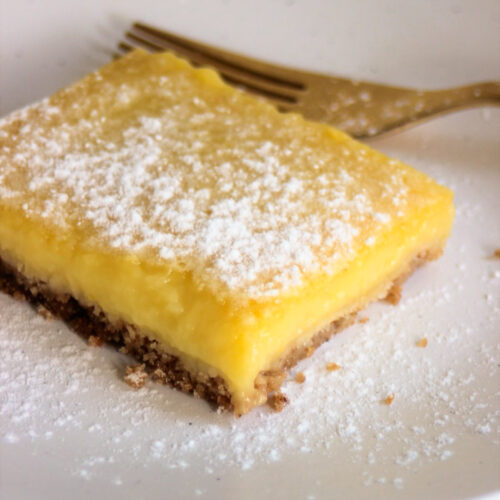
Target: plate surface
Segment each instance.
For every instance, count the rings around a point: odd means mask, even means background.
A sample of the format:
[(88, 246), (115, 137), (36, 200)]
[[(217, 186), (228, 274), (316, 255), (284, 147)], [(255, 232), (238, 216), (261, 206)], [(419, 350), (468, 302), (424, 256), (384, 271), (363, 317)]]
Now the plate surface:
[[(456, 191), (457, 217), (444, 257), (420, 270), (407, 282), (400, 305), (375, 304), (364, 312), (367, 322), (358, 324), (333, 339), (295, 369), (284, 388), (292, 403), (279, 415), (264, 407), (239, 420), (212, 412), (203, 402), (152, 383), (135, 393), (121, 381), (126, 359), (108, 349), (92, 349), (58, 321), (46, 322), (25, 305), (0, 295), (0, 498), (11, 498), (205, 498), (209, 499), (452, 498), (500, 497), (499, 396), (500, 260), (491, 257), (500, 244), (500, 108), (483, 108), (456, 113), (400, 134), (371, 140), (369, 144), (430, 174)], [(85, 2), (2, 0), (0, 7), (0, 115), (49, 94), (109, 60), (109, 52), (131, 20), (140, 19), (201, 40), (280, 63), (385, 83), (433, 88), (459, 85), (474, 81), (500, 79), (500, 4), (495, 1), (471, 2), (327, 1), (212, 0), (127, 1), (95, 0)], [(300, 370), (307, 376), (304, 384), (295, 383), (292, 376)], [(343, 369), (327, 373), (324, 364), (334, 361)], [(391, 406), (382, 402), (392, 392), (395, 396)], [(416, 345), (424, 336), (429, 341), (425, 349)]]

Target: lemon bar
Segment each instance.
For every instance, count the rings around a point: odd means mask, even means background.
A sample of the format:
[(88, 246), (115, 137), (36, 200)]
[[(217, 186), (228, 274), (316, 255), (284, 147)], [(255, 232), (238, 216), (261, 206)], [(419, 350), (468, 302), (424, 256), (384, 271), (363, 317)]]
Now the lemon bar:
[(144, 363), (154, 379), (202, 397), (240, 416), (276, 395), (288, 367), (353, 320), (353, 315), (371, 301), (383, 298), (417, 265), (440, 255), (451, 228), (454, 212), (451, 192), (429, 177), (358, 142), (334, 128), (305, 120), (301, 115), (280, 113), (271, 105), (226, 85), (212, 69), (196, 69), (170, 53), (152, 54), (137, 50), (37, 103), (0, 120), (0, 248), (2, 288), (63, 319), (80, 333), (110, 342)]

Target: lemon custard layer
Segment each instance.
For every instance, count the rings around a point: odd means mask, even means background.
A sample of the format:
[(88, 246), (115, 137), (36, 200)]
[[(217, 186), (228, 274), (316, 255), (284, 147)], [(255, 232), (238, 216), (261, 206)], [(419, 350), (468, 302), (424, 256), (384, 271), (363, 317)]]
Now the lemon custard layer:
[[(450, 231), (453, 216), (452, 193), (422, 173), (377, 152), (330, 127), (306, 121), (300, 115), (279, 113), (271, 106), (224, 84), (213, 70), (196, 68), (170, 54), (151, 55), (137, 50), (38, 103), (14, 113), (0, 121), (0, 257), (27, 291), (34, 284), (56, 297), (69, 297), (95, 312), (111, 326), (135, 338), (146, 339), (157, 354), (146, 357), (141, 349), (130, 349), (169, 382), (186, 391), (198, 393), (240, 414), (265, 401), (273, 383), (261, 383), (263, 375), (283, 366), (293, 351), (308, 344), (314, 336), (372, 301), (385, 296), (395, 280), (408, 272), (417, 259), (438, 256)], [(175, 369), (162, 369), (162, 354), (175, 356)], [(175, 383), (181, 376), (190, 383)]]

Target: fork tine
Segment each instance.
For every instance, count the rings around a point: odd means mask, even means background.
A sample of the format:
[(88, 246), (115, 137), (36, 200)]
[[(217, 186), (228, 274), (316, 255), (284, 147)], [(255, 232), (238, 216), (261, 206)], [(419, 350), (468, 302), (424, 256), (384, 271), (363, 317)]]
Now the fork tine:
[(112, 57), (114, 61), (120, 58), (129, 52), (138, 47), (136, 47), (124, 41), (120, 41), (117, 45), (117, 46), (116, 50), (112, 53)]
[[(224, 63), (216, 63), (215, 65), (220, 74), (229, 82), (232, 84), (244, 86), (248, 90), (252, 90), (256, 93), (261, 94), (268, 98), (278, 99), (280, 101), (293, 103), (297, 101), (297, 91), (254, 78), (250, 75), (229, 67)], [(139, 36), (132, 32), (126, 32), (126, 37), (130, 40), (141, 45), (149, 50), (155, 51), (169, 49), (173, 50), (189, 58), (195, 65), (212, 65), (213, 61), (197, 52), (177, 46), (165, 40), (153, 39), (147, 37)]]
[[(258, 88), (248, 83), (241, 81), (223, 74), (225, 80), (232, 84), (237, 86), (251, 93), (261, 97), (265, 97), (266, 100), (274, 104), (280, 111), (284, 112), (291, 111), (295, 104), (295, 100), (286, 96), (275, 94), (269, 91)], [(124, 41), (120, 41), (118, 44), (118, 48), (119, 52), (114, 54), (114, 59), (121, 57), (123, 53), (127, 53), (139, 47), (145, 48), (156, 51), (164, 50), (166, 47), (159, 47), (151, 46), (151, 44), (142, 43), (139, 45), (134, 45)]]
[(133, 23), (133, 29), (137, 31), (186, 49), (204, 56), (214, 61), (225, 65), (253, 77), (281, 86), (296, 90), (304, 90), (306, 86), (303, 82), (303, 73), (286, 68), (269, 64), (244, 56), (210, 46), (166, 32), (139, 22)]
[[(123, 52), (126, 53), (131, 51), (135, 49), (136, 47), (124, 41), (120, 41), (118, 44), (118, 49)], [(120, 55), (124, 55), (122, 54), (117, 54)]]

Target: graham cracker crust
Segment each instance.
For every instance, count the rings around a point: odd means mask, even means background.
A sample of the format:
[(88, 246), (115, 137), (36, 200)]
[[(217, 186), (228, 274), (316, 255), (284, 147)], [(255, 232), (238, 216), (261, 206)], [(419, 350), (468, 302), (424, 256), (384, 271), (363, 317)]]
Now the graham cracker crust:
[(53, 293), (44, 282), (32, 282), (12, 266), (0, 258), (0, 289), (17, 299), (26, 300), (42, 315), (47, 318), (55, 317), (62, 320), (77, 333), (90, 341), (90, 345), (98, 345), (103, 342), (113, 345), (122, 352), (131, 355), (140, 363), (144, 364), (147, 371), (155, 381), (166, 384), (179, 390), (202, 398), (224, 410), (233, 410), (233, 405), (225, 381), (220, 377), (210, 377), (203, 373), (193, 373), (184, 368), (179, 358), (164, 351), (156, 341), (138, 333), (136, 328), (130, 325), (111, 322), (102, 311), (84, 305), (68, 294)]
[[(219, 376), (210, 376), (203, 372), (186, 369), (179, 357), (165, 351), (156, 341), (149, 338), (132, 325), (121, 322), (112, 322), (99, 308), (85, 306), (69, 294), (54, 293), (44, 281), (31, 281), (15, 268), (0, 258), (0, 290), (20, 300), (26, 300), (45, 318), (59, 318), (78, 334), (88, 339), (90, 345), (98, 346), (105, 342), (136, 359), (155, 381), (201, 398), (216, 406), (218, 410), (233, 411), (239, 416), (252, 408), (235, 409), (230, 392), (223, 378)], [(275, 409), (279, 411), (286, 403), (286, 397), (278, 391), (285, 379), (287, 370), (303, 358), (311, 356), (317, 347), (345, 328), (352, 325), (355, 321), (357, 312), (353, 312), (334, 321), (327, 327), (315, 333), (309, 340), (292, 348), (269, 369), (259, 373), (255, 380), (255, 387), (262, 395), (262, 402), (267, 401)], [(394, 282), (386, 297), (391, 303), (396, 303), (393, 297), (399, 298), (402, 282), (406, 280), (416, 268), (426, 262), (439, 257), (441, 250), (420, 252), (404, 272)]]

